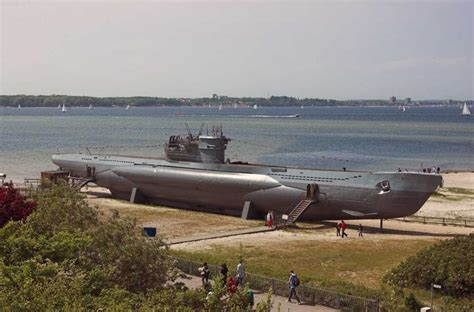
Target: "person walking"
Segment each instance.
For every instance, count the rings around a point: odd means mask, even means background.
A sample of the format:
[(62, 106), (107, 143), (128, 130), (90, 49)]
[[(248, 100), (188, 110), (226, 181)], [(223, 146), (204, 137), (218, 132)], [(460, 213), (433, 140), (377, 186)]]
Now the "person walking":
[(224, 262), (220, 267), (220, 274), (222, 275), (223, 281), (223, 286), (225, 286), (226, 285), (228, 270), (227, 266)]
[(208, 285), (209, 281), (209, 277), (210, 273), (209, 266), (208, 268), (207, 262), (204, 262), (202, 267), (199, 268), (200, 274), (202, 281), (203, 286), (204, 286)]
[(359, 237), (363, 237), (363, 228), (362, 224), (359, 224), (359, 229), (358, 227), (359, 232), (358, 230), (358, 235)]
[(300, 283), (300, 281), (296, 274), (295, 274), (293, 270), (291, 270), (288, 282), (289, 284), (290, 292), (289, 297), (287, 301), (290, 302), (294, 296), (297, 301), (299, 305), (301, 302), (296, 292), (296, 290)]
[(341, 237), (343, 238), (348, 236), (349, 235), (345, 232), (347, 228), (347, 224), (343, 221), (345, 220), (341, 220), (341, 229), (342, 233)]
[(244, 280), (245, 276), (245, 267), (241, 258), (237, 267), (237, 286), (243, 285)]
[(340, 223), (336, 223), (336, 235), (338, 238), (341, 234), (341, 230)]

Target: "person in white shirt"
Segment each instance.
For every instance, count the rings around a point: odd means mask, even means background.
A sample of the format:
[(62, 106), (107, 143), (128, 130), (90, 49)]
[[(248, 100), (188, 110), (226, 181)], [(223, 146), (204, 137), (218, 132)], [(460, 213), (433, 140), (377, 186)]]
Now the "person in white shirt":
[(242, 284), (244, 284), (243, 283), (245, 276), (245, 269), (242, 258), (239, 262), (239, 264), (237, 266), (237, 284), (238, 286)]

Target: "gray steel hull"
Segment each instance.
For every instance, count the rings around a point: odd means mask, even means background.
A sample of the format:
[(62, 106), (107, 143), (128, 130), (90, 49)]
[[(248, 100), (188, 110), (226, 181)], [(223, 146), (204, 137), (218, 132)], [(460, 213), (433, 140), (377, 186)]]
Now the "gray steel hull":
[[(84, 177), (88, 176), (87, 167), (93, 167), (95, 183), (109, 189), (115, 197), (129, 199), (133, 188), (137, 188), (149, 203), (166, 205), (181, 208), (203, 210), (227, 214), (240, 215), (245, 202), (250, 201), (257, 212), (263, 214), (271, 210), (280, 213), (289, 213), (299, 202), (307, 197), (307, 185), (317, 184), (320, 192), (316, 202), (305, 211), (300, 219), (313, 220), (391, 218), (411, 215), (420, 209), (429, 197), (441, 183), (441, 176), (432, 174), (381, 172), (355, 172), (275, 167), (255, 165), (237, 165), (172, 162), (164, 160), (115, 156), (88, 156), (79, 154), (53, 155), (53, 163), (75, 176)], [(390, 190), (384, 191), (381, 187), (381, 181), (389, 181)]]

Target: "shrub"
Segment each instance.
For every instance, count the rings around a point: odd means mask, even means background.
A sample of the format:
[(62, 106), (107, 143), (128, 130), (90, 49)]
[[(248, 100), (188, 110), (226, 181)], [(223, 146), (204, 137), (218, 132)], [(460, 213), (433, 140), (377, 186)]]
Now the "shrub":
[(391, 285), (399, 287), (408, 287), (430, 289), (432, 283), (443, 285), (442, 291), (447, 294), (459, 297), (464, 296), (472, 296), (474, 293), (474, 236), (460, 236), (452, 239), (443, 241), (424, 250), (404, 261), (385, 276), (384, 280)]
[(35, 201), (25, 199), (18, 190), (11, 183), (0, 186), (0, 228), (4, 226), (8, 221), (24, 221), (32, 212), (35, 209), (36, 205)]

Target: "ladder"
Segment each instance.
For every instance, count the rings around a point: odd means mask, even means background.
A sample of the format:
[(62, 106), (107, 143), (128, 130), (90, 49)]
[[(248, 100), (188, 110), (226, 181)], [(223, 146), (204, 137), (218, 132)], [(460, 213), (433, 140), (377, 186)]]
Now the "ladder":
[(288, 216), (287, 223), (292, 224), (296, 222), (297, 220), (303, 213), (314, 201), (309, 199), (304, 199), (306, 200), (301, 200), (296, 206), (289, 214)]

